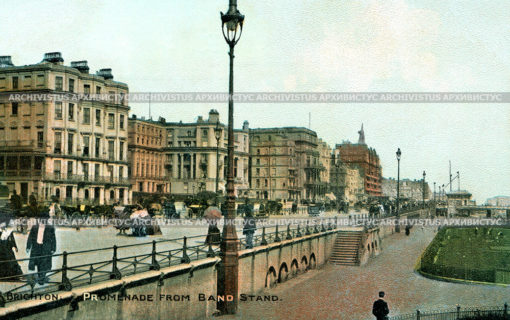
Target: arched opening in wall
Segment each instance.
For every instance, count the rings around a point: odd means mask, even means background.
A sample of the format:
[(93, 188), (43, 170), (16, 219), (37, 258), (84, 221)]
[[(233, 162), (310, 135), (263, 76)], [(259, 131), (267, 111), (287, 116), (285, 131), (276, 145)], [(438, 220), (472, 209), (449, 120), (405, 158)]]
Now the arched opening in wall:
[(303, 272), (306, 272), (308, 269), (308, 260), (306, 256), (303, 256), (301, 260), (301, 266), (300, 270)]
[(268, 271), (266, 275), (265, 287), (274, 288), (276, 285), (277, 280), (275, 268), (271, 266)]
[(280, 283), (285, 282), (288, 278), (289, 273), (288, 270), (287, 264), (285, 262), (281, 264), (279, 271), (278, 278), (278, 282)]
[(291, 263), (291, 265), (290, 276), (293, 277), (297, 276), (300, 270), (299, 271), (299, 266), (297, 260), (298, 259), (293, 259)]
[(316, 260), (315, 255), (313, 252), (310, 257), (310, 261), (308, 269), (315, 269), (316, 267)]
[(367, 246), (367, 250), (370, 254), (370, 244), (368, 244)]

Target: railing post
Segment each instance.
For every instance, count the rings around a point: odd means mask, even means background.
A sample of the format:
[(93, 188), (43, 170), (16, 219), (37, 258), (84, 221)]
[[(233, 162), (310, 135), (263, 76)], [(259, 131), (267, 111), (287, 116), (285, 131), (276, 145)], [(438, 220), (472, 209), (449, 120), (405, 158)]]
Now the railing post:
[(280, 242), (281, 240), (279, 237), (278, 224), (277, 222), (276, 227), (276, 229), (274, 242)]
[(337, 217), (335, 217), (335, 221), (334, 226), (335, 224), (335, 229), (339, 228), (338, 227), (338, 224)]
[(325, 232), (326, 230), (324, 226), (324, 222), (321, 218), (321, 232)]
[(290, 223), (287, 227), (287, 233), (286, 240), (291, 240), (292, 238), (290, 231)]
[(263, 246), (267, 245), (267, 241), (265, 237), (265, 227), (263, 227), (262, 233), (262, 237), (260, 245)]
[(187, 254), (187, 237), (184, 236), (183, 239), (183, 255), (181, 259), (181, 263), (190, 263), (191, 260)]
[(420, 310), (416, 310), (416, 319), (419, 320), (420, 320)]
[(504, 319), (508, 319), (508, 305), (505, 301), (504, 308)]
[(297, 228), (296, 237), (301, 237), (302, 235), (300, 231), (300, 225), (298, 224)]
[(67, 251), (64, 251), (63, 254), (62, 271), (61, 269), (62, 275), (62, 277), (61, 282), (59, 286), (59, 289), (62, 290), (70, 291), (72, 290), (72, 286), (70, 281), (67, 276), (67, 268), (68, 270), (67, 262), (67, 258), (68, 254)]
[(150, 270), (160, 270), (160, 266), (158, 262), (157, 261), (157, 257), (156, 242), (154, 239), (152, 242), (152, 251), (151, 256), (152, 254), (152, 259), (151, 263)]
[(457, 319), (460, 319), (460, 309), (461, 309), (460, 305), (457, 305)]
[(309, 228), (309, 220), (307, 220), (306, 225), (305, 231), (305, 235), (309, 235), (311, 234)]
[(317, 222), (316, 224), (314, 220), (314, 229), (313, 233), (318, 233), (319, 231), (317, 227)]
[(115, 244), (113, 247), (113, 248), (112, 271), (110, 275), (110, 279), (113, 279), (120, 280), (122, 276), (118, 268), (118, 259), (117, 252), (118, 248)]

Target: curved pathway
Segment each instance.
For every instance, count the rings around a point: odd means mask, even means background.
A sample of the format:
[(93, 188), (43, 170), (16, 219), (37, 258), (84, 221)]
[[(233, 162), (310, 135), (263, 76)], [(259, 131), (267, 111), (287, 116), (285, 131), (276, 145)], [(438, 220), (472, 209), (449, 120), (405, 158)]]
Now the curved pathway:
[(413, 312), (417, 309), (424, 310), (440, 309), (454, 306), (501, 305), (505, 302), (510, 302), (510, 287), (461, 284), (436, 281), (422, 277), (413, 270), (417, 259), (435, 235), (435, 229), (412, 228), (409, 238), (403, 233), (393, 235), (383, 240), (383, 252), (376, 258), (372, 258), (365, 266), (355, 267), (327, 265), (320, 270), (309, 272), (269, 290), (265, 294), (277, 295), (280, 301), (272, 302), (240, 302), (238, 314), (224, 318), (256, 319), (375, 319), (371, 315), (372, 304), (380, 290), (385, 291), (390, 310), (390, 316), (405, 313)]

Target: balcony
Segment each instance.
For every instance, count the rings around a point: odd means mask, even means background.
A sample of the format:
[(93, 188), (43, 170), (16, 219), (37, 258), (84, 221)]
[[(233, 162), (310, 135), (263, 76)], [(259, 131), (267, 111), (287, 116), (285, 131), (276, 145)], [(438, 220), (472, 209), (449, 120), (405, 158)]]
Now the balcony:
[(305, 169), (312, 170), (316, 170), (321, 171), (325, 170), (325, 167), (321, 164), (309, 164), (307, 163), (305, 167)]
[(44, 143), (40, 141), (38, 142), (35, 140), (2, 140), (4, 141), (0, 141), (0, 150), (5, 150), (7, 149), (11, 151), (16, 149), (25, 150), (43, 149), (44, 147)]
[(126, 185), (130, 185), (130, 181), (129, 178), (123, 178), (106, 176), (84, 175), (71, 174), (54, 172), (55, 173), (46, 173), (44, 176), (44, 180), (59, 182), (79, 183), (92, 184), (103, 184)]
[(32, 177), (34, 178), (41, 177), (43, 171), (39, 170), (22, 169), (20, 170), (0, 170), (0, 177)]

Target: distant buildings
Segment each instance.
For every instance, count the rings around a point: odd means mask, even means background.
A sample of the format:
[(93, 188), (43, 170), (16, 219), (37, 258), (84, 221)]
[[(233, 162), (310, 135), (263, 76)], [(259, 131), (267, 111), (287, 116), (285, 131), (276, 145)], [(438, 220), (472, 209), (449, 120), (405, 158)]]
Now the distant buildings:
[[(225, 193), (227, 165), (227, 127), (219, 121), (219, 112), (211, 110), (206, 120), (200, 116), (193, 123), (169, 122), (162, 118), (157, 121), (132, 116), (128, 119), (127, 85), (113, 80), (111, 69), (102, 69), (95, 74), (89, 74), (89, 68), (86, 61), (76, 61), (67, 66), (59, 52), (45, 54), (43, 61), (34, 65), (14, 66), (9, 56), (0, 57), (0, 93), (26, 93), (81, 94), (71, 99), (0, 101), (0, 178), (12, 190), (16, 190), (26, 201), (31, 193), (41, 200), (48, 200), (53, 196), (69, 204), (85, 203), (110, 204), (119, 201), (126, 204), (133, 201), (133, 191), (138, 197), (153, 193), (181, 195), (192, 195), (204, 191), (216, 192)], [(331, 148), (310, 129), (295, 127), (249, 129), (247, 121), (241, 129), (234, 130), (235, 141), (234, 172), (236, 196), (270, 200), (323, 201), (333, 193), (337, 198), (353, 205), (365, 195), (382, 196), (381, 177), (382, 171), (376, 150), (366, 146), (363, 125), (357, 145), (346, 142), (336, 146), (333, 158)]]
[[(130, 140), (135, 141), (130, 147), (130, 160), (133, 189), (136, 193), (154, 192), (183, 195), (192, 195), (204, 191), (216, 192), (216, 163), (218, 163), (218, 191), (225, 193), (226, 179), (227, 147), (227, 133), (226, 126), (219, 122), (219, 113), (215, 110), (210, 110), (208, 119), (204, 120), (200, 115), (194, 123), (168, 122), (162, 118), (158, 121), (140, 119), (133, 115), (130, 119)], [(248, 176), (249, 156), (249, 131), (248, 122), (244, 123), (242, 130), (234, 130), (235, 146), (234, 169), (235, 184), (237, 196), (248, 196), (249, 184)], [(219, 140), (216, 140), (216, 130), (218, 130)], [(215, 157), (218, 151), (219, 157)]]
[(9, 56), (0, 57), (0, 93), (63, 94), (110, 94), (106, 97), (81, 97), (69, 100), (57, 99), (47, 99), (15, 101), (0, 101), (0, 175), (11, 191), (16, 190), (26, 202), (31, 193), (41, 200), (47, 200), (54, 196), (67, 203), (96, 203), (100, 204), (117, 202), (128, 203), (130, 196), (130, 183), (128, 177), (127, 140), (128, 116), (129, 106), (123, 95), (128, 93), (128, 85), (113, 80), (111, 69), (102, 69), (94, 75), (89, 73), (88, 61), (79, 61), (71, 62), (71, 66), (64, 66), (64, 60), (59, 52), (45, 53), (42, 62), (31, 65), (14, 66)]
[(342, 162), (349, 165), (355, 166), (360, 169), (360, 173), (364, 181), (364, 190), (367, 195), (372, 196), (379, 197), (383, 195), (381, 182), (382, 178), (382, 168), (380, 164), (380, 161), (375, 149), (369, 148), (365, 143), (365, 138), (363, 126), (359, 132), (359, 140), (357, 144), (353, 144), (348, 141), (336, 145), (335, 149), (338, 153)]
[[(422, 180), (401, 179), (400, 182), (400, 191), (399, 189), (401, 199), (407, 199), (417, 201), (423, 201), (423, 184)], [(397, 180), (393, 178), (382, 178), (382, 185), (383, 195), (387, 197), (392, 200), (396, 199), (397, 195)], [(429, 187), (428, 182), (425, 182), (425, 200), (430, 200), (432, 195)]]
[(456, 191), (451, 191), (446, 193), (447, 201), (447, 210), (448, 216), (453, 216), (461, 211), (459, 207), (471, 206), (475, 206), (476, 202), (472, 198), (472, 194), (465, 190), (458, 190)]
[(509, 206), (510, 208), (510, 196), (498, 196), (491, 198), (487, 199), (487, 204), (491, 206), (501, 206), (499, 207)]
[(130, 176), (133, 192), (142, 193), (151, 193), (155, 192), (162, 193), (170, 193), (170, 183), (167, 178), (165, 167), (165, 154), (162, 148), (166, 146), (166, 131), (161, 122), (156, 122), (137, 119), (133, 116), (129, 121), (128, 127), (129, 137), (129, 150)]
[(328, 171), (331, 151), (327, 145), (318, 139), (315, 132), (307, 128), (291, 127), (281, 128), (263, 128), (250, 130), (251, 181), (251, 187), (256, 198), (261, 199), (319, 200), (324, 198), (327, 191), (329, 176)]
[(346, 202), (351, 206), (354, 206), (358, 201), (363, 200), (364, 192), (364, 182), (362, 177), (358, 168), (343, 163), (337, 156), (333, 155), (330, 172), (330, 191), (335, 195), (336, 199)]

